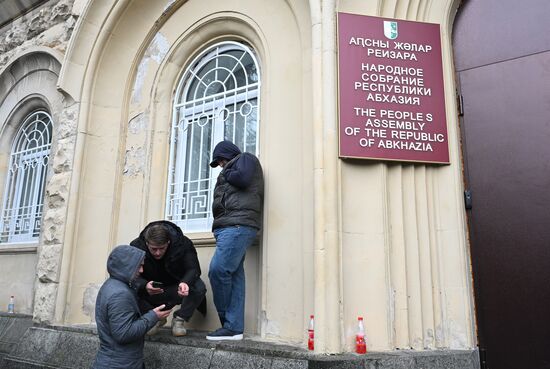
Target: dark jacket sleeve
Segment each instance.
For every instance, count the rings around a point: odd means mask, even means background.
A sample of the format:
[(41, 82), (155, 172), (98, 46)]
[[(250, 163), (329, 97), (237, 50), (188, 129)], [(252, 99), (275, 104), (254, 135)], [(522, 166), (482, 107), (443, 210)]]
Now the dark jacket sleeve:
[(251, 184), (256, 168), (255, 157), (247, 153), (243, 153), (240, 157), (236, 159), (234, 163), (229, 166), (223, 169), (223, 173), (226, 179), (230, 184), (234, 186), (242, 189), (246, 188)]
[(148, 282), (147, 280), (141, 277), (137, 277), (132, 283), (133, 286), (139, 294), (146, 292), (146, 286)]
[(146, 332), (154, 326), (158, 320), (157, 316), (152, 310), (140, 317), (139, 318), (133, 310), (133, 301), (134, 297), (129, 293), (117, 293), (110, 298), (107, 304), (109, 324), (112, 338), (119, 344), (124, 344), (140, 340), (145, 336)]
[(182, 240), (181, 239), (183, 250), (183, 257), (181, 258), (182, 268), (185, 272), (182, 276), (180, 281), (192, 286), (201, 275), (200, 263), (199, 263), (197, 255), (196, 250), (191, 240), (184, 236)]

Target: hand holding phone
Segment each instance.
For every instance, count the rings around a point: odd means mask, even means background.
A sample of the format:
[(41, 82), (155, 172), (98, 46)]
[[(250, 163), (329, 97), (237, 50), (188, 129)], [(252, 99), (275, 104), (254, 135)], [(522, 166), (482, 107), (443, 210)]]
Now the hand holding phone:
[(173, 304), (167, 303), (163, 304), (165, 305), (164, 308), (161, 309), (161, 311), (168, 311), (172, 309), (175, 305)]
[(162, 282), (152, 281), (152, 284), (151, 284), (153, 288), (163, 288), (164, 286), (164, 284)]
[(166, 310), (166, 309), (165, 305), (161, 305), (153, 309), (158, 319), (161, 320), (167, 318), (170, 314), (170, 310)]
[(160, 294), (164, 292), (163, 287), (164, 289), (164, 285), (162, 282), (150, 281), (146, 284), (146, 290), (149, 295), (155, 295)]

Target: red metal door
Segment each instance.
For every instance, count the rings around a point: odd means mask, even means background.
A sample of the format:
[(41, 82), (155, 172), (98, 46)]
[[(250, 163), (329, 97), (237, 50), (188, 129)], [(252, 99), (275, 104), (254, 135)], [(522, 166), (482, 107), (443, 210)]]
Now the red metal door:
[(463, 118), (461, 122), (466, 185), (472, 194), (472, 209), (468, 211), (480, 353), (487, 369), (537, 369), (550, 368), (550, 27), (550, 0), (465, 0), (457, 16), (453, 35), (456, 69), (463, 102)]

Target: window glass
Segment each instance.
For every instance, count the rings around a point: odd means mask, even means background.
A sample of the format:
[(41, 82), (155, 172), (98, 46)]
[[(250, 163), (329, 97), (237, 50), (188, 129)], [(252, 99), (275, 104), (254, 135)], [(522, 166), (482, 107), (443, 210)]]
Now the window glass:
[(15, 138), (10, 155), (10, 159), (4, 192), (1, 223), (0, 228), (0, 242), (30, 242), (37, 241), (39, 236), (42, 218), (44, 193), (49, 159), (52, 135), (52, 123), (51, 118), (45, 111), (38, 111), (28, 116), (24, 121)]
[(190, 64), (180, 81), (175, 96), (170, 144), (170, 153), (169, 176), (166, 203), (166, 218), (176, 223), (184, 230), (194, 232), (209, 231), (213, 220), (211, 214), (212, 192), (220, 169), (209, 167), (214, 146), (223, 139), (231, 140), (243, 151), (258, 154), (259, 68), (252, 50), (244, 44), (235, 42), (224, 42), (213, 46), (205, 51)]

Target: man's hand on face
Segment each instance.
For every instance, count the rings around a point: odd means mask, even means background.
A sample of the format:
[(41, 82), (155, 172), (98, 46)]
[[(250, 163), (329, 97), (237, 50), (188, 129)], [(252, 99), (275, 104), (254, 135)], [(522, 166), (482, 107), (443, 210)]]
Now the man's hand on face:
[(178, 294), (183, 297), (184, 296), (188, 296), (189, 294), (189, 287), (186, 283), (182, 282), (181, 282), (178, 287)]
[(146, 285), (146, 290), (149, 295), (153, 295), (160, 294), (164, 292), (164, 289), (160, 288), (156, 288), (152, 286), (152, 282), (154, 281), (149, 281)]

